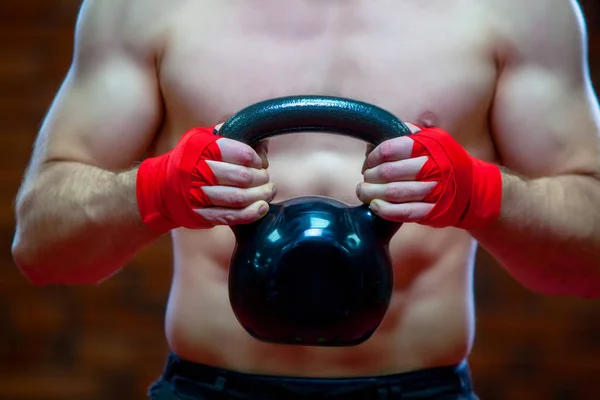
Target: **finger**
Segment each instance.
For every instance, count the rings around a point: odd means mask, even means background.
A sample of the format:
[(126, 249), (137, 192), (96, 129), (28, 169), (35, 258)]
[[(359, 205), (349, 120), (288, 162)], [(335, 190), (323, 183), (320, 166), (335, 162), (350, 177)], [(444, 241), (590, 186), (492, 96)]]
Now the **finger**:
[(365, 170), (363, 174), (365, 183), (388, 183), (402, 181), (414, 181), (425, 163), (427, 162), (428, 158), (426, 155), (421, 157), (411, 158), (393, 162), (387, 162), (370, 169)]
[[(378, 157), (376, 154), (372, 155), (373, 152), (377, 147), (369, 143), (368, 143), (366, 148), (365, 159), (361, 172), (363, 172), (370, 167), (372, 167), (384, 161), (377, 161), (385, 154), (380, 154)], [(398, 145), (398, 143), (392, 144), (387, 143), (381, 147), (377, 150), (383, 153), (389, 152), (393, 153), (395, 150), (393, 145)], [(418, 126), (408, 123), (404, 123), (409, 129), (412, 135), (421, 131), (421, 130)], [(412, 146), (410, 149), (403, 152), (405, 153), (399, 154), (404, 158), (408, 158), (412, 152)], [(388, 161), (396, 161), (396, 157), (391, 154), (390, 153)], [(404, 141), (400, 141), (400, 145), (409, 145)], [(409, 156), (406, 156), (405, 152), (408, 152)]]
[(264, 140), (253, 146), (254, 149), (262, 160), (262, 168), (265, 169), (269, 167), (268, 156), (268, 148), (269, 142), (268, 140)]
[(372, 168), (383, 163), (397, 161), (407, 159), (411, 157), (414, 141), (408, 137), (400, 137), (394, 139), (386, 140), (371, 151), (367, 157), (366, 162), (367, 168)]
[(367, 158), (371, 152), (375, 149), (375, 146), (369, 143), (366, 146), (365, 156), (365, 160), (364, 161), (361, 169), (361, 173), (365, 173), (364, 172), (367, 168)]
[(394, 204), (381, 200), (375, 200), (370, 203), (371, 209), (375, 214), (389, 221), (402, 222), (418, 222), (428, 215), (435, 205), (430, 203), (417, 202), (398, 204)]
[(387, 184), (379, 184), (361, 183), (357, 186), (356, 195), (363, 203), (368, 204), (373, 200), (378, 199), (393, 203), (421, 202), (426, 197), (437, 184), (437, 182), (395, 182)]
[(239, 208), (243, 208), (259, 201), (264, 201), (269, 202), (273, 200), (277, 192), (274, 183), (269, 183), (265, 185), (244, 189), (227, 186), (205, 186), (202, 188), (212, 205), (220, 207)]
[(259, 169), (262, 169), (263, 161), (254, 149), (248, 145), (232, 139), (222, 138), (216, 142), (220, 149), (223, 162)]
[[(268, 153), (268, 147), (269, 141), (267, 139), (260, 142), (256, 145), (252, 146), (254, 150), (259, 156), (262, 162), (262, 168), (268, 168), (268, 161), (267, 157)], [(214, 126), (214, 130), (218, 133), (221, 128), (225, 123), (221, 123)], [(221, 118), (221, 120), (226, 120), (230, 118), (233, 114)]]
[(269, 182), (269, 173), (264, 169), (256, 169), (228, 163), (209, 160), (205, 161), (211, 169), (215, 176), (219, 185), (243, 188), (255, 187), (263, 185)]
[[(411, 135), (419, 132), (422, 130), (417, 126), (409, 123), (405, 123), (405, 124), (409, 129), (411, 131)], [(368, 156), (376, 147), (376, 146), (370, 143), (366, 143), (366, 150), (365, 155)]]
[(235, 225), (252, 223), (258, 220), (268, 213), (269, 207), (268, 202), (260, 201), (252, 204), (244, 208), (239, 209), (219, 207), (204, 208), (195, 210), (195, 212), (205, 220), (213, 225), (226, 225), (230, 226)]

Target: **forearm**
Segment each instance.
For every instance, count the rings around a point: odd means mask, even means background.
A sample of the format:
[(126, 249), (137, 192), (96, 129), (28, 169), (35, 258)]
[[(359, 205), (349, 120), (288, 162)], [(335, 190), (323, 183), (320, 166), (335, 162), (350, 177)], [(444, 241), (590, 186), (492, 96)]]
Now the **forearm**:
[(65, 283), (69, 284), (98, 282), (114, 274), (142, 247), (155, 239), (157, 235), (149, 230), (142, 222), (138, 212), (135, 187), (136, 170), (116, 173), (77, 163), (57, 162), (44, 170), (35, 181), (25, 187), (17, 200), (17, 230), (13, 247), (15, 260), (28, 279), (37, 284)]
[(600, 186), (595, 178), (583, 176), (568, 176), (527, 180), (519, 178), (509, 173), (503, 173), (503, 202), (500, 218), (493, 228), (472, 232), (475, 238), (520, 282), (532, 289), (547, 294), (557, 294), (596, 297), (600, 296)]

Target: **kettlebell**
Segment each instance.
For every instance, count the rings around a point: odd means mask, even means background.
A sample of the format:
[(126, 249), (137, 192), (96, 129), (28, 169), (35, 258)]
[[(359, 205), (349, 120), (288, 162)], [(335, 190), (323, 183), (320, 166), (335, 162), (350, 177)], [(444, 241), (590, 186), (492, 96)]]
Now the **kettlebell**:
[[(386, 314), (393, 291), (393, 269), (389, 252), (389, 242), (402, 224), (387, 221), (373, 214), (368, 205), (352, 207), (335, 199), (319, 196), (304, 196), (271, 205), (268, 214), (257, 222), (231, 226), (237, 241), (230, 263), (228, 282), (229, 298), (236, 318), (249, 334), (263, 342), (309, 346), (355, 346), (368, 340), (376, 330)], [(251, 145), (269, 137), (303, 131), (334, 133), (361, 139), (375, 145), (392, 138), (410, 134), (409, 128), (391, 113), (371, 104), (337, 97), (301, 96), (278, 98), (257, 103), (238, 112), (225, 122), (217, 134)]]

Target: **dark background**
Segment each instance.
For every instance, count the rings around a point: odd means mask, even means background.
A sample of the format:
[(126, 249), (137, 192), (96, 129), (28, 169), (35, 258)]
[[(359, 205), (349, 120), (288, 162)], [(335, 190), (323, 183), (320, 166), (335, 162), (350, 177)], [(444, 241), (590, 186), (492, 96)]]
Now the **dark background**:
[[(51, 399), (142, 399), (147, 386), (159, 375), (168, 349), (163, 334), (163, 319), (170, 281), (170, 243), (166, 239), (146, 250), (121, 274), (98, 287), (32, 287), (22, 277), (12, 261), (10, 248), (14, 227), (12, 204), (39, 125), (68, 68), (71, 58), (74, 24), (80, 0), (0, 0), (0, 186), (0, 308), (0, 400)], [(483, 400), (502, 399), (600, 399), (600, 303), (560, 298), (548, 298), (528, 292), (516, 284), (484, 253), (479, 254), (476, 278), (478, 333), (472, 360), (476, 387)], [(582, 2), (589, 26), (592, 76), (597, 84), (600, 77), (600, 7), (596, 0), (586, 0)]]

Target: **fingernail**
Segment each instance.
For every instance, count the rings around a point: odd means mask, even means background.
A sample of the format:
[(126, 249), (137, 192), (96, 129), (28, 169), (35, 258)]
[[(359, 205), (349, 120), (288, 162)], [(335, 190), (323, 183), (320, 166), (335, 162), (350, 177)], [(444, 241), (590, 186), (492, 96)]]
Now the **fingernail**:
[(269, 208), (268, 205), (264, 205), (260, 207), (259, 212), (259, 216), (261, 217), (265, 216), (268, 212)]
[(371, 202), (370, 206), (371, 210), (375, 212), (379, 212), (380, 209), (378, 204), (376, 204), (378, 203), (374, 201), (372, 202)]
[(355, 192), (356, 196), (360, 199), (361, 199), (361, 195), (362, 193), (361, 188), (362, 184), (358, 184), (356, 187)]
[(217, 133), (218, 133), (218, 132), (224, 124), (225, 123), (221, 123), (217, 125), (214, 128), (214, 132)]

